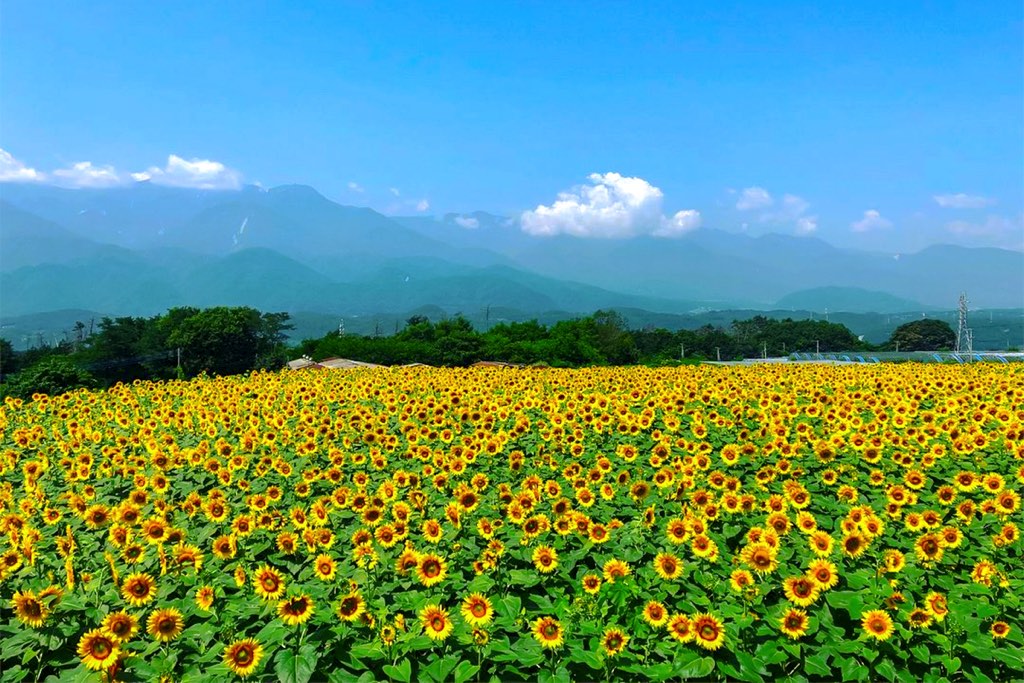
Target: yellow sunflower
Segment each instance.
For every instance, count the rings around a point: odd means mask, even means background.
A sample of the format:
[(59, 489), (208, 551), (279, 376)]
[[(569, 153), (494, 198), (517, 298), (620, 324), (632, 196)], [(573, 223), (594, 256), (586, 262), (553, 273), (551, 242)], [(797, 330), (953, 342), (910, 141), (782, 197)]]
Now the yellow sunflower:
[(431, 604), (426, 606), (419, 612), (418, 616), (425, 634), (432, 640), (441, 641), (445, 640), (452, 632), (454, 625), (447, 611), (435, 604)]
[(564, 641), (564, 632), (561, 623), (552, 617), (548, 616), (536, 619), (533, 624), (532, 631), (534, 636), (540, 643), (543, 648), (552, 649), (560, 647)]
[(104, 671), (113, 666), (117, 661), (120, 655), (120, 650), (116, 640), (102, 629), (93, 629), (82, 636), (79, 642), (77, 650), (84, 665), (90, 670)]
[(170, 642), (177, 638), (181, 633), (184, 627), (184, 623), (181, 612), (174, 608), (165, 608), (156, 610), (152, 613), (147, 621), (147, 630), (152, 637), (157, 640), (163, 642)]
[(253, 673), (263, 657), (263, 649), (261, 644), (252, 638), (234, 641), (225, 647), (223, 654), (223, 661), (227, 668), (240, 677), (247, 677)]

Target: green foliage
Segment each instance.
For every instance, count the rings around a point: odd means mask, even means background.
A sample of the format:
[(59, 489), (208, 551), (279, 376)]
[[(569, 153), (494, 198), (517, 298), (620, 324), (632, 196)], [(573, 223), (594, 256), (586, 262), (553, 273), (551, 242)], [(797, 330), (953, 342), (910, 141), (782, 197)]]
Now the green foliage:
[(96, 386), (95, 378), (88, 372), (79, 367), (67, 357), (59, 356), (50, 356), (17, 374), (15, 378), (3, 385), (3, 394), (29, 400), (34, 393), (42, 393), (50, 395), (58, 395), (79, 388)]
[(956, 334), (947, 322), (934, 319), (923, 319), (904, 324), (895, 329), (886, 345), (887, 350), (894, 350), (898, 347), (899, 351), (935, 351), (953, 348), (956, 342)]

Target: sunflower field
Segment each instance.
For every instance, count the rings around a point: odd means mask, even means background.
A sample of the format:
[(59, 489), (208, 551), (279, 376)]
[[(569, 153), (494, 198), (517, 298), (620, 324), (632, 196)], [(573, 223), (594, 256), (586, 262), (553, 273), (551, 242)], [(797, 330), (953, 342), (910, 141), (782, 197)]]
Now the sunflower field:
[(0, 406), (0, 677), (5, 681), (255, 680), (308, 681), (706, 680), (1001, 681), (1024, 679), (1024, 562), (1019, 529), (1024, 478), (1024, 367), (905, 365), (466, 370), (418, 368), (257, 374), (182, 382), (136, 383)]

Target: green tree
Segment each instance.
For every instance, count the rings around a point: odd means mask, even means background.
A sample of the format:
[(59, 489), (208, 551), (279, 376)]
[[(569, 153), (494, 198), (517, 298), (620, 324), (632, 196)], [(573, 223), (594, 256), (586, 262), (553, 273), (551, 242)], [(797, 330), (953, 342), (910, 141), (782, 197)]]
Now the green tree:
[(947, 350), (954, 347), (956, 340), (956, 334), (947, 322), (931, 319), (923, 319), (904, 324), (895, 329), (886, 345), (887, 349), (895, 350), (898, 345), (899, 351), (930, 351)]
[(17, 371), (17, 358), (14, 352), (12, 343), (8, 340), (4, 338), (0, 338), (0, 377), (4, 377)]
[(263, 313), (248, 307), (217, 307), (199, 311), (180, 320), (167, 337), (167, 349), (181, 349), (181, 362), (185, 375), (193, 376), (202, 372), (224, 375), (242, 373), (250, 370), (276, 368), (284, 364), (286, 356), (284, 330), (288, 329), (287, 321), (289, 317), (287, 313)]
[(78, 388), (95, 386), (95, 378), (88, 372), (77, 366), (67, 356), (50, 356), (23, 370), (2, 386), (4, 395), (10, 395), (27, 400), (35, 393), (58, 395)]

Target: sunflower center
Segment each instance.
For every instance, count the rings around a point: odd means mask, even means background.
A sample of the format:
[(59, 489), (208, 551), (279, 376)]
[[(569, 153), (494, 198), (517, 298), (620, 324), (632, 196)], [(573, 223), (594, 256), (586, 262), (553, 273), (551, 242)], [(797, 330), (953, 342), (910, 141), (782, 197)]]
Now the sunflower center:
[(445, 624), (444, 619), (440, 615), (436, 615), (431, 618), (430, 623), (432, 629), (436, 631), (443, 631)]
[(472, 614), (477, 617), (483, 617), (486, 613), (486, 606), (482, 603), (475, 603), (471, 609)]
[(247, 663), (252, 659), (252, 655), (248, 647), (242, 647), (237, 651), (235, 658), (236, 662), (243, 664)]
[(100, 659), (104, 659), (110, 654), (112, 649), (108, 641), (101, 639), (93, 643), (92, 652), (93, 657)]

